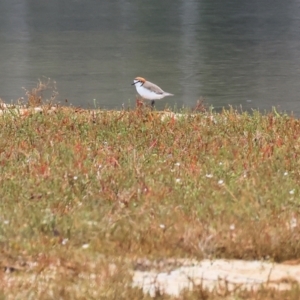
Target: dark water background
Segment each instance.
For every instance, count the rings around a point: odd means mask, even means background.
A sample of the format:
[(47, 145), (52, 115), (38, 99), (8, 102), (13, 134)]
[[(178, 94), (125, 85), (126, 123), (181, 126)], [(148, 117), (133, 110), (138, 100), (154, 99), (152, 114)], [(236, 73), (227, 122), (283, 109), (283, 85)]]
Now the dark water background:
[(49, 1), (27, 0), (0, 1), (0, 98), (6, 102), (10, 102), (24, 95), (23, 87), (29, 89), (35, 86), (39, 78), (49, 77), (57, 82), (58, 99), (62, 104), (66, 98), (69, 103), (87, 108), (93, 108), (95, 101), (99, 107), (110, 109), (121, 109), (121, 103), (134, 105), (136, 92), (131, 84), (134, 77), (142, 76), (156, 83), (168, 92), (175, 93), (174, 97), (166, 98), (157, 104), (157, 108), (161, 109), (168, 105), (172, 107), (193, 106), (201, 96), (205, 97), (207, 103), (217, 108), (230, 105), (248, 110), (255, 108), (270, 110), (272, 106), (300, 116), (300, 2), (295, 0), (213, 0), (144, 0), (114, 0), (106, 1), (84, 0), (53, 0)]

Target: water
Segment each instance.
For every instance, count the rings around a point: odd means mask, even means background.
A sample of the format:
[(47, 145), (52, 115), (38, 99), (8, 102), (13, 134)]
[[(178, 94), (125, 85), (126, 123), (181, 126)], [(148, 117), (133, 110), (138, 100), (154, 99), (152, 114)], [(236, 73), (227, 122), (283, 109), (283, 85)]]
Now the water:
[(39, 78), (46, 76), (56, 81), (59, 94), (58, 100), (63, 104), (66, 98), (70, 104), (92, 109), (95, 105), (109, 109), (120, 109), (122, 104), (134, 106), (136, 93), (131, 84), (134, 77), (141, 76), (154, 82), (176, 96), (166, 98), (157, 103), (157, 108), (161, 109), (168, 105), (172, 107), (193, 106), (201, 96), (205, 98), (206, 103), (218, 109), (230, 105), (248, 110), (255, 108), (270, 110), (272, 106), (300, 116), (300, 3), (295, 0), (256, 0), (252, 1), (240, 0), (170, 0), (158, 1), (119, 0), (103, 1), (81, 0), (56, 0), (48, 1), (28, 0), (0, 1), (0, 98), (9, 103), (24, 95), (23, 87), (29, 89), (35, 86)]

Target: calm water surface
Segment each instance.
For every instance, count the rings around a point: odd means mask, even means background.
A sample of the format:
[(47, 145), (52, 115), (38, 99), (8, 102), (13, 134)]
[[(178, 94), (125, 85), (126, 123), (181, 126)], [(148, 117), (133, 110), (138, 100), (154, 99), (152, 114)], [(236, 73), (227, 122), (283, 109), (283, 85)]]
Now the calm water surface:
[(142, 76), (158, 84), (165, 90), (176, 95), (171, 98), (167, 98), (156, 104), (159, 110), (167, 106), (193, 106), (202, 95), (208, 104), (218, 108), (230, 105), (248, 110), (255, 108), (270, 110), (272, 106), (300, 115), (300, 2), (296, 0), (226, 0), (169, 0), (159, 1), (119, 0), (103, 1), (81, 0), (56, 0), (48, 1), (28, 0), (0, 1), (0, 98), (7, 102), (25, 95), (21, 87), (31, 88), (36, 85), (38, 79), (46, 76), (56, 81), (61, 104), (67, 98), (69, 103), (87, 108), (94, 108), (94, 98), (98, 106), (110, 109), (121, 109), (122, 103), (134, 105), (136, 93), (131, 84), (134, 77)]

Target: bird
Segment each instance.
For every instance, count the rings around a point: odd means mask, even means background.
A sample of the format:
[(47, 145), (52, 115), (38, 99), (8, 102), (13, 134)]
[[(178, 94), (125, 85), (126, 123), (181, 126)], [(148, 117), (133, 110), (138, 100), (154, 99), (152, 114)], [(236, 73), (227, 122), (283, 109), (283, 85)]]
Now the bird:
[(153, 108), (155, 104), (155, 100), (158, 100), (163, 98), (167, 96), (175, 96), (172, 94), (164, 91), (158, 86), (142, 77), (136, 77), (131, 85), (135, 85), (137, 91), (140, 96), (145, 99), (150, 100), (151, 100), (151, 105)]

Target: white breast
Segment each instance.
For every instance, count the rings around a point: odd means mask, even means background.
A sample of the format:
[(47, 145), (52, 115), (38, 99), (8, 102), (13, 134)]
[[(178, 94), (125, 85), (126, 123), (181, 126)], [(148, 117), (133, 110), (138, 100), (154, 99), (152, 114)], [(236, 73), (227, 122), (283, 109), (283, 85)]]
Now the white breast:
[(139, 82), (136, 85), (135, 83), (136, 89), (137, 91), (140, 96), (146, 99), (151, 100), (156, 100), (164, 98), (166, 96), (165, 93), (161, 94), (158, 94), (153, 91), (150, 90), (146, 88)]

